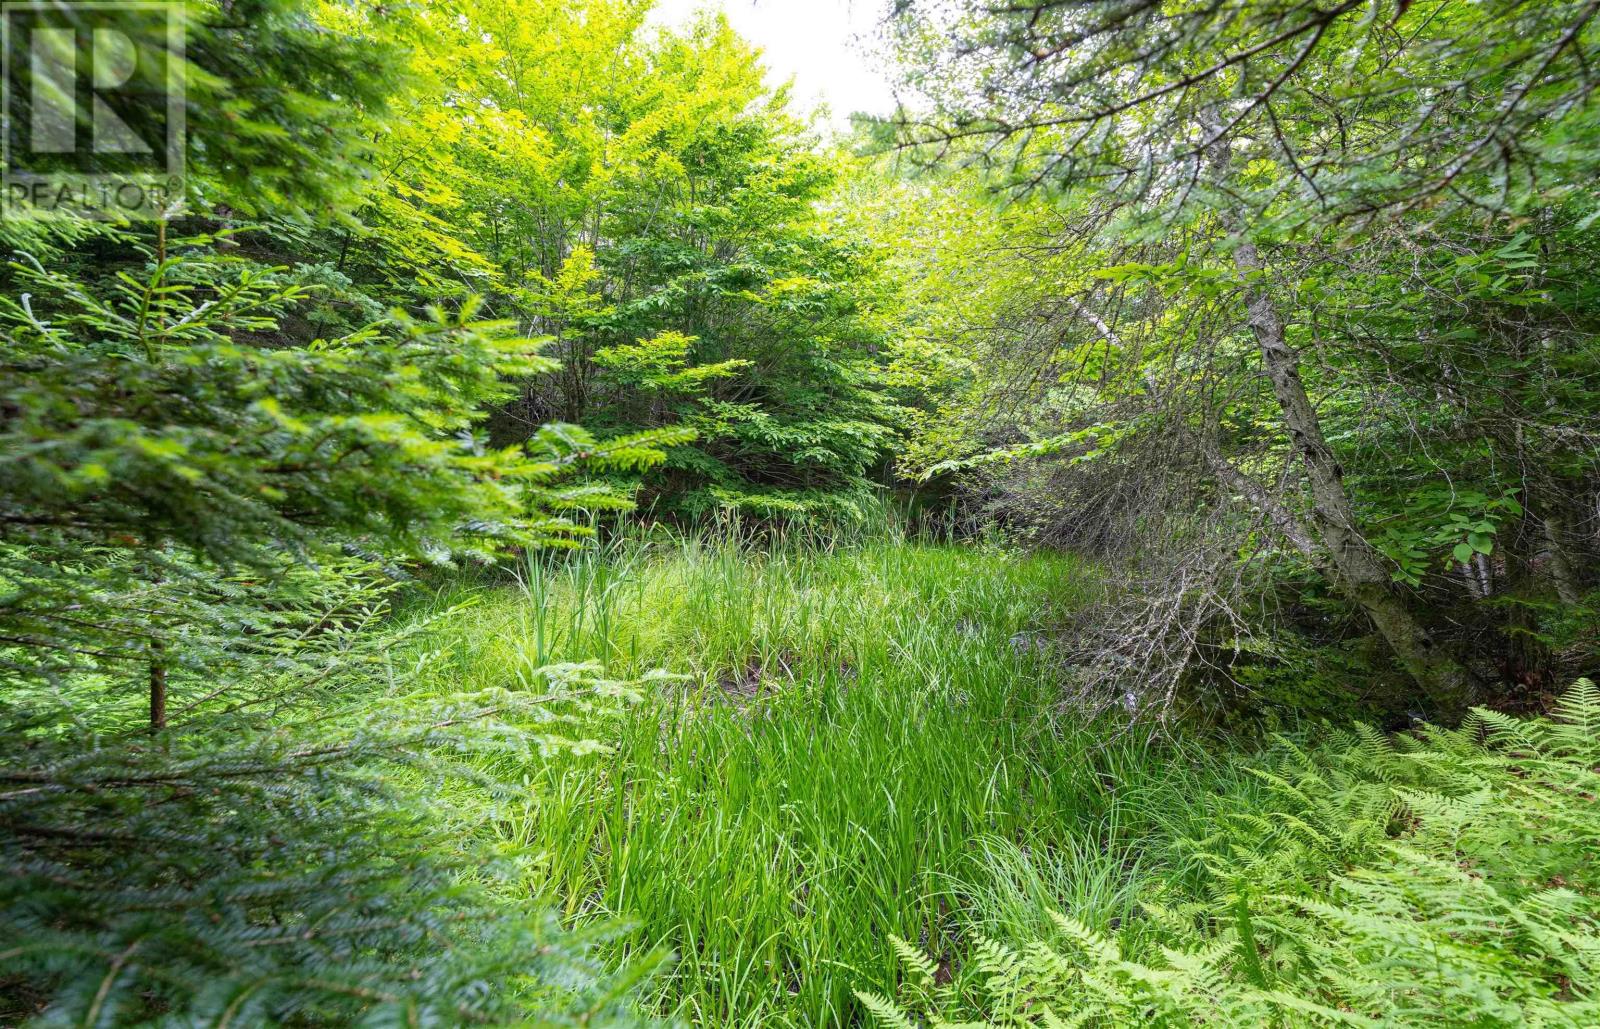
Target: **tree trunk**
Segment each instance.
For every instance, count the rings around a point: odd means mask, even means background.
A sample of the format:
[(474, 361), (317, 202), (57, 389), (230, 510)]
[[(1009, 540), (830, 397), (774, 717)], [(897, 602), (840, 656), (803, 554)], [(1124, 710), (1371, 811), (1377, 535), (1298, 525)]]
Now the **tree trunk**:
[(153, 646), (149, 667), (149, 712), (150, 732), (155, 733), (164, 730), (167, 725), (167, 670), (163, 646), (158, 643)]
[[(1433, 638), (1397, 592), (1379, 553), (1361, 533), (1343, 478), (1343, 470), (1326, 441), (1318, 415), (1307, 394), (1298, 370), (1298, 355), (1287, 343), (1284, 324), (1267, 289), (1264, 265), (1255, 246), (1242, 227), (1237, 211), (1224, 208), (1219, 214), (1235, 243), (1234, 264), (1245, 280), (1247, 317), (1294, 450), (1302, 458), (1312, 495), (1311, 521), (1328, 553), (1327, 568), (1338, 589), (1365, 612), (1408, 673), (1443, 712), (1456, 713), (1464, 710), (1470, 701), (1468, 677), (1462, 664)], [(1214, 174), (1224, 176), (1232, 155), (1226, 140), (1214, 142), (1210, 156)], [(1215, 135), (1218, 130), (1208, 125), (1205, 130)]]
[(1577, 605), (1582, 601), (1582, 591), (1565, 543), (1565, 528), (1559, 518), (1547, 517), (1540, 522), (1546, 541), (1548, 575), (1556, 589), (1559, 598), (1564, 604)]
[(1245, 275), (1248, 320), (1294, 448), (1303, 461), (1312, 495), (1312, 520), (1328, 553), (1328, 565), (1340, 590), (1363, 609), (1407, 671), (1437, 705), (1450, 712), (1463, 710), (1469, 701), (1467, 675), (1459, 662), (1433, 639), (1397, 593), (1379, 554), (1361, 532), (1343, 479), (1343, 470), (1322, 433), (1319, 417), (1306, 392), (1298, 370), (1298, 354), (1286, 343), (1285, 328), (1263, 282), (1264, 266), (1252, 241), (1236, 232), (1235, 267)]

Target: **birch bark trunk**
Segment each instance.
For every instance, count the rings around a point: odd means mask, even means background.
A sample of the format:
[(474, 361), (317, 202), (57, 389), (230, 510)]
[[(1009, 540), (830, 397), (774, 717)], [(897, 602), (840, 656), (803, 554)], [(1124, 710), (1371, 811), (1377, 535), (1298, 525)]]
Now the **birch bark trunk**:
[[(1344, 472), (1323, 433), (1319, 415), (1310, 400), (1300, 376), (1297, 352), (1287, 343), (1285, 325), (1271, 296), (1263, 262), (1236, 208), (1224, 207), (1218, 212), (1233, 244), (1233, 263), (1244, 279), (1247, 320), (1293, 447), (1303, 462), (1312, 498), (1311, 523), (1327, 552), (1326, 568), (1341, 592), (1364, 611), (1407, 672), (1438, 706), (1449, 713), (1464, 710), (1470, 699), (1469, 681), (1463, 665), (1427, 631), (1397, 591), (1379, 553), (1363, 535), (1343, 480)], [(1208, 160), (1217, 183), (1226, 180), (1232, 151), (1225, 139), (1212, 143)], [(1221, 126), (1206, 125), (1205, 130), (1215, 137)]]

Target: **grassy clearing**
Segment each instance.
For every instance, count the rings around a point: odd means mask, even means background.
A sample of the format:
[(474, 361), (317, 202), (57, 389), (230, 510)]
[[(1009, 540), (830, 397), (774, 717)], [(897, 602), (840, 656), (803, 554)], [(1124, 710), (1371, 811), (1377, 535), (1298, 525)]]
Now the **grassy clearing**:
[(1037, 935), (1045, 898), (1091, 925), (1108, 926), (1124, 915), (1143, 859), (1138, 841), (1171, 836), (1149, 813), (1173, 808), (1175, 764), (1128, 736), (1107, 741), (1056, 708), (1053, 669), (1034, 635), (1081, 600), (1085, 571), (1069, 558), (921, 544), (889, 538), (842, 546), (788, 541), (759, 549), (695, 539), (617, 543), (603, 551), (531, 562), (520, 586), (455, 586), (435, 597), (434, 608), (471, 601), (470, 611), (446, 620), (432, 645), (449, 650), (451, 686), (494, 686), (551, 662), (599, 660), (621, 675), (663, 667), (688, 677), (588, 731), (614, 748), (606, 756), (564, 757), (538, 767), (493, 769), (503, 781), (527, 777), (525, 800), (497, 814), (499, 841), (539, 855), (525, 887), (575, 922), (621, 917), (636, 926), (620, 947), (668, 946), (678, 960), (657, 986), (661, 1009), (703, 1025), (824, 1025), (853, 1021), (859, 1013), (852, 989), (892, 989), (898, 973), (889, 933), (923, 944), (959, 974), (960, 937), (971, 926), (1023, 940)]
[[(1587, 687), (1569, 729), (1497, 719), (1419, 741), (1321, 729), (1284, 736), (1268, 749), (1162, 742), (1061, 709), (1060, 670), (1040, 634), (1082, 602), (1094, 576), (1068, 557), (911, 542), (890, 535), (843, 545), (785, 539), (756, 548), (698, 538), (618, 542), (600, 551), (536, 558), (517, 584), (454, 584), (412, 614), (436, 618), (424, 644), (441, 691), (524, 684), (542, 690), (541, 667), (600, 660), (622, 679), (665, 668), (683, 678), (654, 684), (638, 704), (588, 716), (578, 735), (604, 741), (605, 751), (478, 763), (504, 790), (487, 818), (479, 796), (460, 795), (461, 824), (523, 862), (510, 899), (552, 906), (572, 926), (628, 925), (603, 956), (620, 965), (669, 949), (677, 958), (647, 989), (654, 1011), (702, 1026), (817, 1026), (867, 1023), (859, 991), (874, 997), (886, 1025), (903, 1025), (895, 1003), (922, 1015), (1034, 1025), (1041, 1003), (1112, 1026), (1160, 1017), (1171, 1024), (1428, 1023), (1435, 1008), (1477, 1012), (1461, 1024), (1584, 1024), (1594, 977), (1593, 807), (1570, 800), (1594, 795), (1593, 726), (1600, 725), (1600, 694)], [(1552, 790), (1532, 793), (1530, 756), (1546, 750)], [(1497, 759), (1479, 743), (1505, 738), (1515, 754)]]

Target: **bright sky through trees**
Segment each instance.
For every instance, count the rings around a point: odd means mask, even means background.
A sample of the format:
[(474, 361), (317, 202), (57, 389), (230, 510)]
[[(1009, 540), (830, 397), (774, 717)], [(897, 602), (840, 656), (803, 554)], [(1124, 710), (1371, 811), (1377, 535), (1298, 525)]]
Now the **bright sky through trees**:
[(793, 77), (796, 101), (808, 108), (825, 102), (830, 109), (829, 124), (843, 128), (854, 111), (887, 114), (894, 108), (892, 89), (881, 62), (870, 61), (862, 45), (870, 42), (884, 6), (871, 0), (662, 0), (651, 19), (659, 25), (680, 25), (702, 10), (723, 10), (736, 31), (762, 49), (775, 86)]

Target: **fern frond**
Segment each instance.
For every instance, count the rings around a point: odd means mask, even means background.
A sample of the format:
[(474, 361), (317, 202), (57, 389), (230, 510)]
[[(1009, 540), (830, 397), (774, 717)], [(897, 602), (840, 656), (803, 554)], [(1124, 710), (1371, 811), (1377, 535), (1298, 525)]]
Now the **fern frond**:
[(907, 1014), (900, 1009), (894, 1002), (875, 994), (861, 991), (855, 991), (856, 998), (871, 1016), (875, 1023), (883, 1029), (916, 1029), (915, 1025)]
[(1433, 1024), (1574, 1026), (1592, 1024), (1600, 1011), (1600, 818), (1600, 778), (1588, 733), (1600, 709), (1600, 691), (1584, 683), (1565, 700), (1557, 723), (1480, 712), (1464, 730), (1429, 730), (1398, 744), (1359, 726), (1322, 748), (1281, 737), (1252, 771), (1267, 795), (1249, 793), (1214, 815), (1182, 847), (1208, 877), (1197, 896), (1141, 900), (1139, 960), (1123, 956), (1123, 940), (1098, 934), (1072, 918), (1050, 913), (1059, 943), (982, 941), (975, 949), (988, 1019), (998, 1026), (1242, 1025), (1351, 1026)]
[(1554, 712), (1552, 734), (1559, 755), (1592, 762), (1600, 761), (1600, 686), (1586, 678), (1578, 680), (1561, 698)]

